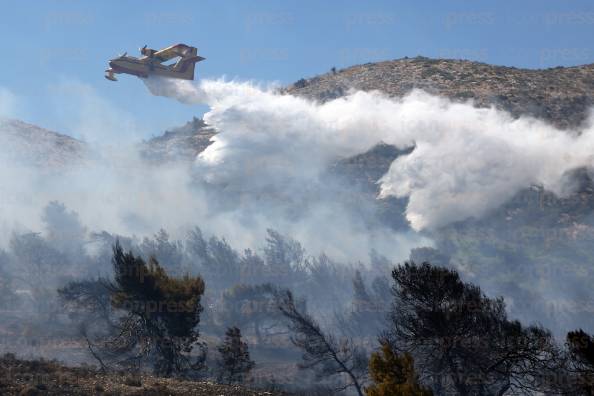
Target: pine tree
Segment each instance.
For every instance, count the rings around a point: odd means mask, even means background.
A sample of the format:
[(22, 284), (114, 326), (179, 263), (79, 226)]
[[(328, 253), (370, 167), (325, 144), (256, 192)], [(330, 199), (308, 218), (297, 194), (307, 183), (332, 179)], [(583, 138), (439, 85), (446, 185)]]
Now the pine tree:
[(152, 360), (155, 373), (163, 375), (170, 375), (183, 372), (189, 369), (200, 369), (203, 362), (201, 357), (193, 363), (190, 352), (196, 347), (200, 347), (198, 327), (202, 310), (200, 301), (205, 289), (205, 284), (201, 278), (187, 276), (176, 278), (169, 276), (156, 259), (152, 258), (146, 264), (141, 257), (136, 256), (131, 252), (125, 253), (117, 241), (114, 247), (113, 263), (115, 275), (113, 283), (109, 286), (111, 294), (111, 303), (114, 309), (127, 313), (120, 319), (118, 336), (106, 343), (112, 354), (131, 353), (136, 360)]
[(250, 358), (248, 347), (247, 343), (242, 341), (240, 328), (232, 327), (226, 331), (224, 342), (217, 347), (220, 354), (219, 367), (219, 379), (228, 383), (240, 383), (244, 381), (245, 377), (251, 370), (255, 364)]
[(431, 390), (426, 388), (419, 384), (417, 376), (414, 369), (413, 357), (407, 353), (399, 355), (394, 352), (388, 343), (383, 343), (381, 351), (372, 353), (369, 366), (370, 374), (374, 384), (366, 389), (366, 396), (432, 396)]
[(366, 287), (365, 283), (359, 270), (357, 270), (353, 279), (353, 284), (354, 296), (353, 301), (354, 309), (358, 311), (364, 310), (368, 310), (371, 303), (371, 299)]
[(539, 376), (558, 361), (559, 351), (550, 332), (539, 326), (524, 326), (518, 321), (508, 319), (503, 298), (488, 298), (478, 286), (464, 282), (456, 271), (424, 263), (420, 265), (413, 263), (406, 263), (392, 270), (394, 300), (389, 317), (389, 328), (387, 338), (396, 350), (413, 353), (417, 362), (416, 368), (424, 376), (431, 377), (434, 393), (452, 392), (463, 395), (484, 394), (528, 393), (541, 387)]
[(343, 328), (349, 329), (352, 335), (375, 335), (382, 329), (387, 309), (387, 307), (382, 307), (379, 300), (372, 297), (372, 295), (368, 290), (360, 271), (357, 270), (353, 278), (353, 297), (352, 308), (348, 323), (344, 323)]
[(368, 361), (364, 349), (351, 338), (343, 337), (339, 339), (323, 331), (318, 323), (306, 311), (303, 303), (296, 302), (290, 290), (286, 290), (277, 292), (277, 307), (289, 321), (289, 328), (293, 334), (291, 340), (295, 346), (303, 351), (302, 363), (298, 364), (300, 368), (316, 370), (316, 379), (327, 379), (340, 375), (348, 381), (334, 389), (334, 393), (353, 387), (359, 396), (363, 396), (363, 389), (361, 383), (367, 372)]
[(575, 383), (577, 384), (576, 393), (591, 395), (594, 394), (594, 337), (580, 329), (578, 330), (569, 332), (566, 337), (566, 342), (570, 355), (570, 372), (577, 376)]
[(282, 315), (278, 310), (275, 302), (276, 288), (271, 284), (252, 285), (238, 284), (223, 293), (221, 303), (220, 318), (224, 324), (238, 326), (244, 328), (244, 333), (252, 327), (258, 344), (265, 341), (271, 330), (277, 327), (282, 327)]

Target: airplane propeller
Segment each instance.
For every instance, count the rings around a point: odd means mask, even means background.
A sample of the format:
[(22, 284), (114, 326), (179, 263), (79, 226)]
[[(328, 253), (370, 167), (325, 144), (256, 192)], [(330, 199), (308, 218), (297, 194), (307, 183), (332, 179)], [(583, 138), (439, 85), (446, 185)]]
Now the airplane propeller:
[(145, 46), (144, 46), (141, 48), (139, 48), (139, 52), (142, 54), (143, 52), (147, 47), (146, 43)]

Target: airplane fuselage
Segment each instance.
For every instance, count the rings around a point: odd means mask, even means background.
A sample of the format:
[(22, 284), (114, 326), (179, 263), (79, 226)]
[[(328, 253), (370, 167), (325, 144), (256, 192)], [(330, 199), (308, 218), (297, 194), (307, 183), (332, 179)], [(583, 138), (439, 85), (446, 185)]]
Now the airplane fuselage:
[[(189, 80), (193, 80), (195, 64), (205, 59), (197, 54), (197, 48), (181, 44), (177, 44), (158, 51), (144, 47), (139, 50), (143, 56), (139, 58), (131, 56), (123, 55), (109, 61), (110, 68), (106, 70), (106, 78), (113, 81), (117, 81), (114, 74), (127, 74), (134, 75), (141, 78), (146, 78), (152, 75)], [(176, 63), (166, 64), (164, 62), (176, 60), (177, 59)]]
[(142, 61), (138, 58), (127, 56), (111, 59), (108, 64), (114, 73), (123, 73), (137, 76), (141, 78), (146, 78), (150, 75), (157, 75), (192, 80), (194, 76), (185, 76), (178, 72), (172, 71), (170, 67), (162, 64), (156, 61)]

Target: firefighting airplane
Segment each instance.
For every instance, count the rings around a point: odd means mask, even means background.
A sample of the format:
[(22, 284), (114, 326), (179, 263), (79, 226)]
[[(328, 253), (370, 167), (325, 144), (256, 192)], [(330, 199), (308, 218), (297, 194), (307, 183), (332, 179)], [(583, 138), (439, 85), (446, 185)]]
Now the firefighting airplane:
[[(199, 62), (206, 59), (197, 55), (197, 48), (182, 44), (178, 44), (156, 51), (145, 46), (139, 49), (143, 57), (138, 58), (124, 54), (109, 61), (110, 68), (106, 70), (105, 78), (112, 81), (117, 81), (114, 75), (122, 73), (134, 75), (142, 78), (146, 78), (150, 75), (156, 75), (160, 76), (190, 80), (194, 80), (194, 73), (195, 63)], [(179, 58), (175, 63), (169, 64), (163, 63), (175, 58)]]

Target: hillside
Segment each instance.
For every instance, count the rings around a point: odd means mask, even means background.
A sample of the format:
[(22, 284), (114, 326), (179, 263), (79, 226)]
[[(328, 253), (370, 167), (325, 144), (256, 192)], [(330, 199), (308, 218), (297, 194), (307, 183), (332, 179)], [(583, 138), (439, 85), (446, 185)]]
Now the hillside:
[[(366, 90), (378, 90), (394, 97), (401, 97), (415, 87), (456, 100), (465, 101), (471, 99), (478, 106), (494, 106), (510, 112), (515, 116), (528, 115), (546, 120), (561, 128), (578, 128), (584, 124), (594, 103), (594, 64), (565, 68), (561, 67), (538, 70), (489, 65), (482, 63), (460, 60), (433, 59), (417, 57), (354, 66), (307, 79), (300, 80), (284, 89), (285, 93), (303, 96), (315, 100), (324, 101), (344, 95), (351, 89)], [(563, 199), (554, 198), (548, 193), (546, 207), (539, 203), (541, 199), (525, 199), (535, 194), (529, 189), (519, 194), (506, 208), (494, 213), (495, 217), (506, 218), (508, 223), (514, 217), (547, 224), (573, 225), (578, 217), (584, 217), (594, 206), (592, 195), (592, 181), (584, 171), (580, 175), (580, 187), (577, 193)], [(333, 168), (340, 173), (366, 185), (370, 191), (377, 191), (376, 180), (387, 171), (390, 164), (400, 153), (381, 145), (365, 153), (339, 161)], [(547, 216), (536, 218), (531, 211), (536, 209)]]
[[(594, 64), (566, 68), (562, 67), (538, 70), (489, 65), (482, 63), (460, 60), (433, 59), (417, 57), (354, 66), (298, 81), (280, 91), (320, 101), (325, 101), (345, 95), (351, 89), (368, 91), (378, 90), (394, 97), (401, 97), (415, 88), (421, 89), (459, 101), (471, 100), (479, 107), (495, 106), (509, 112), (515, 116), (528, 115), (543, 119), (561, 128), (580, 128), (586, 120), (589, 110), (594, 104)], [(160, 161), (176, 158), (191, 160), (208, 145), (209, 139), (216, 133), (199, 119), (194, 119), (183, 126), (169, 131), (144, 143), (143, 150), (145, 157)], [(376, 162), (359, 157), (354, 161), (372, 166)], [(370, 170), (374, 174), (381, 173), (382, 167)]]
[(84, 143), (69, 136), (55, 132), (30, 124), (18, 120), (8, 119), (0, 119), (0, 144), (3, 146), (2, 155), (8, 156), (8, 159), (17, 163), (27, 163), (42, 167), (47, 166), (53, 167), (70, 165), (82, 161), (85, 157), (86, 151), (86, 147)]
[(215, 133), (214, 129), (206, 125), (203, 119), (194, 118), (181, 127), (174, 128), (166, 132), (162, 135), (151, 139), (142, 143), (140, 150), (143, 158), (151, 162), (156, 163), (172, 161), (193, 161), (198, 153), (204, 150), (210, 143), (210, 139)]
[(369, 91), (378, 90), (395, 97), (403, 96), (412, 89), (417, 88), (454, 99), (463, 101), (472, 99), (476, 105), (482, 107), (494, 105), (509, 112), (515, 116), (530, 115), (546, 120), (561, 128), (578, 127), (585, 121), (589, 109), (594, 103), (594, 64), (566, 68), (560, 67), (540, 70), (490, 65), (482, 63), (461, 60), (431, 59), (423, 57), (416, 57), (354, 66), (307, 79), (302, 79), (286, 88), (285, 92), (323, 101), (342, 96), (350, 89)]

